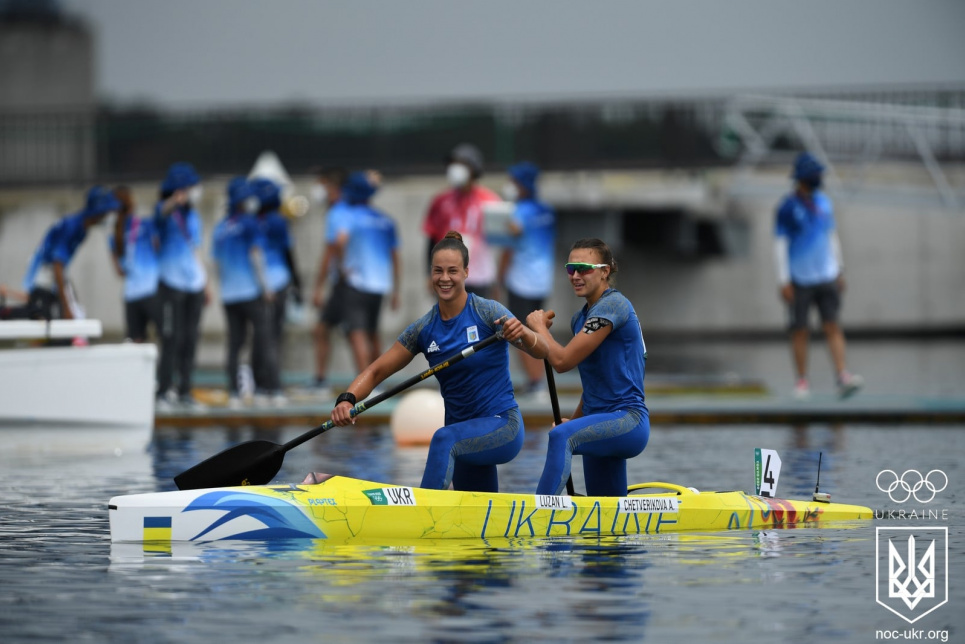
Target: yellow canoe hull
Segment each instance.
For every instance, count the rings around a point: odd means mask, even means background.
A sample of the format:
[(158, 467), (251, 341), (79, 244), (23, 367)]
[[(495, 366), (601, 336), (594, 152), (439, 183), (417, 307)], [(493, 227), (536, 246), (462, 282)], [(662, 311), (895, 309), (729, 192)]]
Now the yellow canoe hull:
[(111, 537), (113, 542), (205, 542), (226, 539), (251, 539), (266, 540), (306, 538), (346, 541), (482, 539), (594, 536), (782, 528), (871, 519), (873, 510), (863, 506), (757, 497), (740, 492), (698, 492), (678, 485), (656, 482), (632, 486), (628, 497), (541, 496), (533, 494), (442, 491), (398, 486), (337, 476), (315, 485), (278, 485), (239, 487), (120, 496), (110, 500)]

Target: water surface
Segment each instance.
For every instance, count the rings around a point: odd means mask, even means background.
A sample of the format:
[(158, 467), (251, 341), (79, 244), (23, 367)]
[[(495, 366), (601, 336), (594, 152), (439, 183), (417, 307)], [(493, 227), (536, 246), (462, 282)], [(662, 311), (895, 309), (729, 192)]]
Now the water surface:
[[(912, 628), (875, 602), (875, 526), (917, 526), (923, 522), (878, 521), (840, 527), (578, 539), (336, 545), (320, 541), (176, 545), (169, 551), (151, 552), (138, 545), (110, 545), (106, 502), (113, 495), (173, 489), (172, 475), (235, 442), (256, 436), (283, 443), (306, 428), (271, 432), (213, 430), (156, 430), (148, 451), (80, 454), (50, 444), (43, 452), (11, 454), (0, 435), (0, 635), (2, 641), (178, 642), (435, 641), (501, 642), (518, 641), (745, 642), (749, 640), (875, 642), (876, 630)], [(874, 483), (879, 470), (943, 469), (950, 483), (926, 508), (946, 510), (948, 519), (924, 523), (949, 526), (949, 595), (959, 603), (965, 583), (965, 524), (962, 513), (964, 427), (943, 426), (814, 426), (800, 427), (656, 427), (647, 450), (630, 464), (630, 479), (670, 481), (703, 489), (753, 489), (753, 448), (777, 448), (784, 462), (780, 483), (782, 496), (808, 498), (814, 488), (819, 451), (824, 453), (820, 487), (836, 500), (883, 508), (898, 508)], [(310, 469), (414, 486), (421, 478), (425, 448), (396, 448), (386, 427), (334, 430), (289, 453), (277, 481), (299, 481)], [(530, 427), (523, 453), (500, 472), (503, 490), (535, 490), (545, 451), (546, 432)], [(948, 633), (948, 641), (963, 641), (965, 630), (961, 609), (945, 604), (913, 626)], [(578, 491), (583, 483), (578, 470), (574, 476)]]

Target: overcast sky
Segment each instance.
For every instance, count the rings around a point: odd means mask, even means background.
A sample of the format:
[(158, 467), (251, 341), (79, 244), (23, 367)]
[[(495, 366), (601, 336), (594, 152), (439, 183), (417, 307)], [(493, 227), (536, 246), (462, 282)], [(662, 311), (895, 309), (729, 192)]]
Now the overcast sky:
[(566, 99), (657, 94), (901, 84), (965, 83), (965, 3), (961, 0), (664, 0), (581, 0), (352, 0), (62, 0), (66, 10), (86, 18), (97, 33), (97, 84), (100, 97), (120, 102), (149, 101), (173, 107), (304, 102), (312, 103), (481, 99), (487, 100)]

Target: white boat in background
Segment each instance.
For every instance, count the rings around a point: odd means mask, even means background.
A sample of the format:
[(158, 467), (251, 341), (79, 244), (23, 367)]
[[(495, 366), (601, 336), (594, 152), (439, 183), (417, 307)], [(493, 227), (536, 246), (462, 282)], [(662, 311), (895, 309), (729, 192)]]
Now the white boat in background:
[[(32, 425), (63, 428), (80, 426), (101, 429), (138, 428), (146, 431), (148, 439), (154, 423), (154, 396), (157, 349), (153, 344), (125, 343), (67, 347), (28, 346), (0, 350), (0, 425)], [(0, 321), (0, 341), (49, 339), (92, 338), (102, 335), (102, 326), (99, 320)]]

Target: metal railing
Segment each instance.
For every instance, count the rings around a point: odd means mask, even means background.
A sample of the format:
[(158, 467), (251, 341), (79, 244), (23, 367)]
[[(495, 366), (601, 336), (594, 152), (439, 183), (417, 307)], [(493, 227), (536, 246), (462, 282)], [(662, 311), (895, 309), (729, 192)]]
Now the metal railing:
[(550, 170), (622, 168), (693, 168), (731, 166), (749, 167), (788, 159), (771, 159), (771, 152), (815, 147), (828, 159), (922, 158), (941, 190), (941, 175), (933, 169), (945, 160), (965, 160), (965, 124), (961, 120), (965, 89), (814, 95), (807, 97), (713, 97), (612, 100), (564, 104), (497, 104), (317, 107), (167, 112), (144, 109), (119, 109), (0, 112), (0, 185), (158, 179), (172, 161), (189, 160), (204, 174), (246, 173), (257, 156), (267, 148), (278, 153), (291, 174), (301, 174), (318, 165), (375, 167), (390, 175), (438, 172), (446, 153), (457, 143), (470, 140), (481, 148), (492, 170), (527, 158)]

